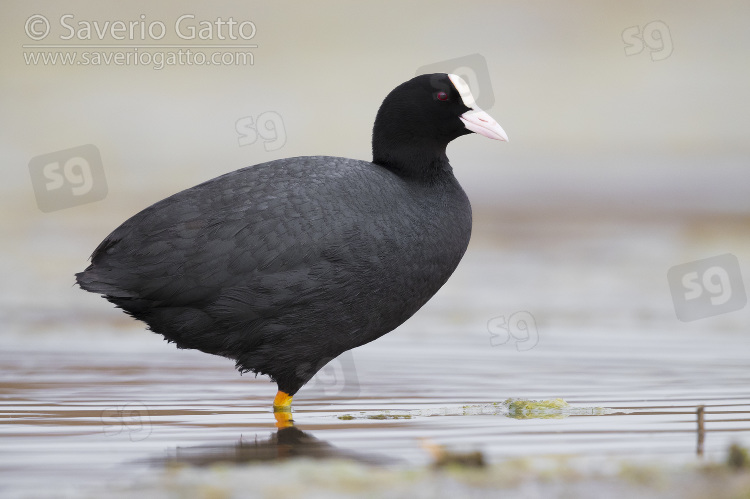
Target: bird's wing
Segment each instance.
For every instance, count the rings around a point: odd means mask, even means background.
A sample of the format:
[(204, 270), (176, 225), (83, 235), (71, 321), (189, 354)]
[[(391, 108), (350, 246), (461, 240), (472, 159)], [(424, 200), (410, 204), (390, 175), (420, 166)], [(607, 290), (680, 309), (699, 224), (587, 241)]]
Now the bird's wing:
[(88, 281), (89, 288), (112, 297), (145, 300), (177, 306), (211, 307), (217, 313), (245, 308), (248, 314), (267, 312), (302, 297), (313, 298), (320, 279), (335, 278), (334, 267), (350, 238), (358, 234), (364, 217), (378, 216), (336, 188), (338, 175), (363, 175), (361, 169), (343, 170), (332, 176), (329, 169), (316, 173), (316, 164), (301, 164), (295, 169), (272, 162), (231, 173), (169, 197), (142, 211), (121, 225), (104, 240), (92, 255), (92, 264), (78, 281)]

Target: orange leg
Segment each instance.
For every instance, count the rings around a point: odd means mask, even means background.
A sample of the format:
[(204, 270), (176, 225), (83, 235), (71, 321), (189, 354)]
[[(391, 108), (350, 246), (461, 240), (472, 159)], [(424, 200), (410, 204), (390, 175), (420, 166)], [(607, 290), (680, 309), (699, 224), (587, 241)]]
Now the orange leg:
[(291, 406), (293, 397), (290, 395), (282, 391), (278, 391), (273, 403), (274, 415), (277, 422), (276, 425), (279, 428), (285, 428), (293, 425)]

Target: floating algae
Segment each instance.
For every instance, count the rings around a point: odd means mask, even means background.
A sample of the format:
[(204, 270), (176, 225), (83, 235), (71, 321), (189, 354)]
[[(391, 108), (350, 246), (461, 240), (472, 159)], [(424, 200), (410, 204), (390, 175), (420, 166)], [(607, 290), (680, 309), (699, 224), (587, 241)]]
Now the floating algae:
[[(466, 416), (475, 415), (501, 415), (516, 419), (530, 419), (563, 418), (573, 413), (577, 413), (581, 408), (573, 409), (564, 399), (558, 398), (557, 399), (547, 400), (507, 399), (503, 402), (495, 402), (490, 404), (472, 405), (466, 405), (462, 407), (462, 415)], [(592, 413), (592, 408), (586, 408), (587, 413)]]
[(515, 398), (509, 398), (504, 401), (478, 405), (466, 405), (461, 407), (461, 415), (467, 416), (474, 415), (500, 415), (516, 419), (561, 419), (573, 415), (602, 415), (615, 413), (614, 409), (602, 407), (579, 406), (573, 407), (561, 398), (546, 400), (531, 400)]
[(385, 413), (381, 413), (383, 414), (371, 415), (366, 418), (371, 419), (385, 420), (388, 419), (410, 419), (413, 417), (409, 414), (402, 414), (404, 415)]
[(516, 419), (550, 419), (567, 417), (569, 413), (565, 410), (571, 407), (565, 400), (560, 398), (549, 400), (536, 400), (508, 399), (502, 404), (507, 407), (509, 417)]
[(349, 414), (345, 414), (337, 417), (340, 420), (347, 420), (362, 419), (385, 420), (412, 419), (412, 414), (393, 414), (389, 411), (385, 411), (385, 412), (377, 414), (366, 415), (362, 414), (357, 416)]
[(347, 414), (337, 417), (341, 420), (366, 419), (382, 420), (409, 419), (420, 417), (449, 416), (503, 416), (516, 419), (561, 419), (573, 415), (580, 416), (585, 415), (592, 416), (628, 412), (621, 409), (615, 410), (610, 408), (585, 406), (572, 406), (561, 398), (546, 400), (531, 400), (516, 398), (509, 398), (503, 402), (425, 409), (409, 411), (404, 414), (394, 414), (389, 411), (367, 415), (363, 412), (360, 416)]

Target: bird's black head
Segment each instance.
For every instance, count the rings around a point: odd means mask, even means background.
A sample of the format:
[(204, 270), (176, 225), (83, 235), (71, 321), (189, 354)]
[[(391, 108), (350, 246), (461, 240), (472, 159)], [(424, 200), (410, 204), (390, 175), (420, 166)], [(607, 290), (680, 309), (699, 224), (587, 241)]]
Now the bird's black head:
[(477, 106), (467, 84), (459, 76), (440, 73), (418, 76), (400, 85), (390, 92), (383, 102), (377, 114), (373, 131), (373, 162), (405, 175), (421, 175), (437, 169), (449, 168), (445, 151), (448, 143), (459, 136), (474, 132), (499, 140), (507, 140), (505, 133), (495, 120)]

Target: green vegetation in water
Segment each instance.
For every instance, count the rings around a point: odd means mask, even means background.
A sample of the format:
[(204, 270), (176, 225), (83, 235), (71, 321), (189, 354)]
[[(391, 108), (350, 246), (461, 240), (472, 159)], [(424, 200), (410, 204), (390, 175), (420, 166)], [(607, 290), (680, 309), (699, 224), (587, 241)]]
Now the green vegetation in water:
[(338, 416), (338, 420), (347, 420), (362, 419), (387, 420), (412, 419), (412, 415), (408, 414), (391, 414), (386, 412), (384, 413), (371, 415), (367, 416), (361, 415), (362, 416), (357, 416), (349, 414)]
[(391, 419), (411, 419), (412, 417), (411, 415), (407, 414), (403, 415), (387, 414), (379, 414), (375, 415), (372, 415), (368, 416), (368, 419), (384, 420)]
[(571, 406), (565, 400), (560, 398), (549, 400), (533, 400), (507, 399), (504, 403), (508, 410), (508, 416), (517, 419), (531, 419), (562, 418), (568, 416), (564, 411)]
[(750, 457), (748, 450), (735, 443), (731, 445), (728, 451), (727, 461), (726, 462), (729, 467), (736, 470), (742, 470), (750, 468)]
[(386, 420), (411, 419), (418, 417), (447, 416), (473, 416), (486, 415), (502, 416), (517, 419), (530, 419), (563, 418), (573, 415), (602, 415), (614, 413), (613, 409), (602, 407), (571, 406), (562, 398), (547, 400), (508, 399), (503, 402), (491, 402), (491, 403), (442, 408), (432, 408), (414, 411), (404, 414), (392, 414), (387, 410), (379, 414), (367, 415), (363, 411), (356, 415), (346, 414), (337, 418), (341, 420), (363, 419)]

